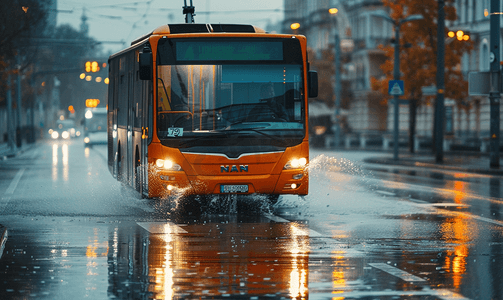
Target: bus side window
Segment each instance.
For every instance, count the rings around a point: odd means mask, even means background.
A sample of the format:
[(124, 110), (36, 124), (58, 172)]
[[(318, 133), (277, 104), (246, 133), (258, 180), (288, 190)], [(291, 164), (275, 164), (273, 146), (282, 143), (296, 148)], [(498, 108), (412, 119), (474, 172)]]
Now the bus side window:
[(121, 73), (120, 77), (119, 82), (118, 104), (117, 109), (118, 107), (118, 119), (117, 117), (118, 122), (117, 122), (119, 126), (125, 126), (127, 125), (128, 101), (128, 95), (127, 80), (125, 80), (125, 75)]
[(153, 88), (152, 81), (149, 81), (147, 87), (147, 94), (148, 94), (147, 98), (148, 104), (148, 112), (147, 117), (148, 123), (147, 133), (148, 131), (148, 142), (146, 143), (150, 144), (152, 140), (153, 134), (152, 135), (152, 130), (148, 130), (149, 128), (153, 128)]

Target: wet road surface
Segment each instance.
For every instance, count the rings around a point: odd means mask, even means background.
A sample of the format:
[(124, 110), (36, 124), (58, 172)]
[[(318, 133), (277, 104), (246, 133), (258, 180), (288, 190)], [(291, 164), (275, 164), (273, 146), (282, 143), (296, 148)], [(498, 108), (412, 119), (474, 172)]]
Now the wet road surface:
[(251, 205), (211, 206), (201, 211), (193, 206), (141, 199), (112, 179), (106, 164), (106, 146), (84, 149), (81, 139), (66, 143), (43, 143), (15, 158), (0, 162), (0, 222), (7, 230), (8, 234), (0, 263), (0, 299), (330, 299), (503, 299), (503, 236), (501, 178), (483, 175), (362, 164), (363, 153), (327, 153), (312, 151), (310, 170), (310, 195), (303, 199), (283, 199), (271, 211), (263, 205), (265, 200), (257, 196)]

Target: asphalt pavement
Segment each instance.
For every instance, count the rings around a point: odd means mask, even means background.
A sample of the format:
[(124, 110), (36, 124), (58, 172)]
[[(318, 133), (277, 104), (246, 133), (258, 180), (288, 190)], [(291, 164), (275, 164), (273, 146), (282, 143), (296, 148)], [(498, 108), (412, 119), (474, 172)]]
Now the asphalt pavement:
[(490, 158), (488, 155), (472, 154), (457, 152), (446, 152), (444, 154), (442, 162), (436, 162), (436, 157), (432, 154), (415, 154), (405, 153), (399, 154), (398, 160), (394, 160), (392, 154), (385, 157), (370, 157), (364, 160), (367, 163), (371, 163), (389, 165), (409, 166), (414, 167), (420, 167), (470, 173), (484, 174), (489, 175), (503, 176), (503, 162), (500, 157), (500, 168), (492, 168), (490, 165)]

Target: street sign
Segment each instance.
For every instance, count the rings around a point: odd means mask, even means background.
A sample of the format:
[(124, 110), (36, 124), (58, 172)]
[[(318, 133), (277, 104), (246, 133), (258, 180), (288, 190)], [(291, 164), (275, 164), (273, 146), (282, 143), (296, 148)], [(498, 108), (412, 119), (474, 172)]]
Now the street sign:
[(395, 95), (393, 96), (400, 95), (404, 95), (404, 81), (402, 80), (390, 80), (388, 89), (389, 95)]
[(341, 39), (340, 44), (341, 51), (345, 53), (349, 53), (349, 52), (353, 51), (354, 47), (354, 40), (352, 39)]
[(455, 106), (456, 104), (455, 100), (453, 99), (445, 99), (444, 102), (444, 106)]
[(469, 94), (470, 96), (479, 95), (489, 95), (491, 90), (490, 85), (490, 72), (488, 71), (486, 72), (469, 72), (469, 78), (468, 82), (469, 88)]
[(437, 89), (436, 91), (436, 86), (424, 86), (421, 88), (423, 96), (429, 96), (436, 95)]

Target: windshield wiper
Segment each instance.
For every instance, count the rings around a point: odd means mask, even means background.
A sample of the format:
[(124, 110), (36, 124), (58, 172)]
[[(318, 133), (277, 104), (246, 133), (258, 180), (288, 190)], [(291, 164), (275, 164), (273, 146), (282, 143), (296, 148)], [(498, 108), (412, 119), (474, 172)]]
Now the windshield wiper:
[[(283, 144), (283, 146), (286, 146), (287, 144), (286, 140), (284, 138), (280, 138), (273, 135), (268, 134), (258, 129), (262, 129), (267, 128), (263, 126), (254, 128), (228, 128), (232, 126), (233, 125), (229, 126), (225, 129), (221, 130), (223, 132), (238, 132), (249, 131), (254, 132), (267, 137)], [(235, 124), (243, 123), (245, 122), (238, 122)]]
[[(221, 130), (224, 131), (235, 131), (251, 129), (263, 129), (269, 126), (264, 126), (264, 124), (262, 123), (253, 122), (245, 121), (239, 121), (237, 122), (232, 123), (223, 129)], [(245, 126), (236, 128), (231, 128), (234, 126), (239, 125), (243, 125), (245, 124), (249, 126)]]

